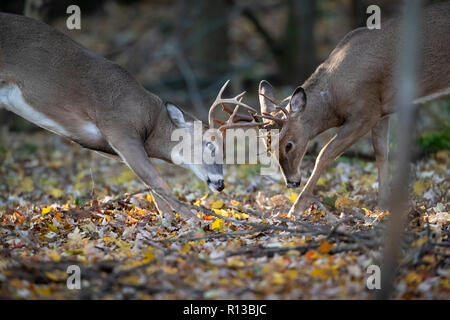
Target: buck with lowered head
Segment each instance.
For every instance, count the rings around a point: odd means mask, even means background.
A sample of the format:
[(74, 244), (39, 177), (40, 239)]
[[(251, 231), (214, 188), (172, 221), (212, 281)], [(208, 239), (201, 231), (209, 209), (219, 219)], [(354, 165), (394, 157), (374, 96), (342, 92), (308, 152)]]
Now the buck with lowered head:
[[(191, 214), (172, 195), (165, 181), (159, 175), (148, 158), (157, 158), (170, 162), (181, 155), (172, 154), (172, 149), (177, 142), (171, 140), (171, 134), (176, 129), (186, 130), (186, 135), (193, 135), (193, 118), (171, 103), (165, 103), (157, 96), (147, 91), (126, 71), (118, 65), (89, 51), (62, 33), (41, 22), (22, 16), (0, 13), (0, 105), (39, 126), (71, 140), (85, 147), (108, 155), (119, 156), (131, 169), (152, 191), (160, 212), (172, 213), (172, 209), (183, 214)], [(180, 164), (190, 169), (213, 189), (220, 191), (225, 187), (221, 163), (208, 164), (202, 163), (198, 164), (186, 163)], [(218, 105), (225, 104), (239, 105), (256, 111), (240, 101), (243, 94), (230, 99), (222, 99), (221, 95), (225, 88), (225, 83), (211, 108), (210, 117), (210, 127), (215, 127), (212, 112)], [(204, 141), (202, 137), (192, 137), (192, 148), (196, 143), (202, 145), (202, 151), (213, 153), (219, 149), (218, 141)], [(221, 129), (239, 126), (232, 117)]]
[[(397, 56), (402, 44), (399, 33), (400, 20), (394, 19), (382, 23), (381, 30), (357, 29), (347, 34), (332, 52), (325, 62), (321, 64), (307, 81), (291, 95), (277, 104), (273, 89), (267, 81), (262, 81), (259, 88), (260, 104), (266, 128), (281, 129), (279, 136), (279, 164), (288, 187), (298, 187), (301, 181), (300, 166), (309, 141), (329, 128), (340, 127), (338, 133), (323, 147), (318, 156), (312, 174), (288, 214), (301, 215), (308, 206), (312, 197), (313, 190), (324, 168), (333, 161), (361, 137), (371, 130), (373, 147), (375, 154), (379, 177), (378, 206), (385, 207), (389, 192), (388, 155), (388, 141), (389, 115), (394, 112), (393, 99), (398, 89), (394, 77)], [(416, 95), (420, 103), (432, 98), (450, 94), (450, 3), (428, 7), (424, 10), (420, 42), (420, 50), (421, 56), (419, 81), (420, 91)]]

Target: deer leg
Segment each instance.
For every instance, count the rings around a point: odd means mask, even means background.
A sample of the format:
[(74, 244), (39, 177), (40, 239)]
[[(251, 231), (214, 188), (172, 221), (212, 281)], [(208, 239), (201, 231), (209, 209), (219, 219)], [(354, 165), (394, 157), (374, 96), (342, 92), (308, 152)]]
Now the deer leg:
[(367, 122), (360, 119), (349, 120), (341, 129), (322, 149), (317, 157), (313, 171), (305, 186), (297, 198), (297, 200), (291, 208), (288, 215), (302, 215), (309, 205), (313, 194), (313, 190), (320, 176), (325, 168), (348, 148), (371, 129), (375, 122), (368, 118)]
[(379, 183), (378, 190), (378, 206), (382, 209), (386, 209), (389, 196), (389, 164), (388, 160), (389, 146), (388, 140), (389, 134), (389, 118), (385, 118), (380, 120), (372, 130), (372, 142), (374, 150), (377, 165), (378, 169), (378, 179)]
[(122, 136), (119, 138), (108, 138), (109, 143), (114, 150), (134, 173), (150, 188), (158, 208), (159, 212), (167, 216), (167, 214), (172, 214), (174, 210), (187, 218), (191, 218), (194, 215), (185, 207), (172, 195), (168, 186), (151, 163), (142, 143), (139, 139), (134, 139), (132, 138), (126, 139)]

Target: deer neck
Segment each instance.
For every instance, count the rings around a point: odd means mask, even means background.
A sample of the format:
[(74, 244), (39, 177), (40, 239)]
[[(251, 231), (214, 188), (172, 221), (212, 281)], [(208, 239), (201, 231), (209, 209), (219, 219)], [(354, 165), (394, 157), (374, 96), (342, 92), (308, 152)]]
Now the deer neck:
[(333, 94), (328, 80), (322, 74), (320, 78), (316, 78), (318, 75), (316, 71), (302, 86), (305, 90), (307, 97), (307, 104), (304, 111), (300, 115), (298, 119), (302, 127), (306, 129), (305, 131), (309, 133), (309, 138), (311, 139), (330, 128), (340, 125), (340, 121), (335, 115), (333, 100)]
[(177, 129), (175, 125), (170, 119), (166, 108), (162, 102), (158, 107), (155, 113), (152, 121), (153, 123), (152, 129), (145, 142), (145, 146), (147, 153), (149, 157), (154, 158), (160, 159), (168, 162), (172, 162), (171, 157), (171, 151), (178, 142), (174, 141), (171, 139), (173, 131)]

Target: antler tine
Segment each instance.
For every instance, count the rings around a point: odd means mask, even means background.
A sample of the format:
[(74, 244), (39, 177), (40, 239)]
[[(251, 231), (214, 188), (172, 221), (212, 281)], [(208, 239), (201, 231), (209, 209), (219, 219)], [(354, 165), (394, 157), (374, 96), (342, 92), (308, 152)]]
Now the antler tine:
[(245, 123), (239, 122), (241, 123), (236, 123), (226, 124), (219, 127), (219, 130), (224, 131), (230, 129), (243, 128), (247, 128), (258, 127), (262, 124), (255, 122), (243, 122)]
[(288, 112), (285, 108), (281, 106), (277, 106), (276, 109), (281, 110), (285, 115), (288, 120), (290, 117), (289, 113)]
[[(281, 106), (272, 99), (266, 95), (260, 92), (259, 94), (263, 96), (263, 97), (267, 99), (273, 104), (274, 104), (277, 110), (281, 110), (285, 115), (287, 120), (288, 119), (290, 118), (289, 112), (285, 108)], [(278, 121), (274, 119), (273, 119), (271, 120)]]
[(266, 119), (275, 121), (280, 123), (283, 124), (286, 122), (286, 119), (281, 118), (272, 116), (270, 115), (254, 115), (254, 116), (262, 119)]
[[(242, 102), (243, 95), (245, 94), (245, 91), (232, 98), (222, 98), (222, 95), (224, 91), (230, 80), (227, 80), (220, 90), (215, 100), (211, 106), (209, 111), (208, 118), (210, 128), (214, 128), (214, 122), (213, 115), (214, 111), (218, 105), (233, 104), (239, 106), (241, 106), (255, 113), (257, 113), (257, 111), (253, 108)], [(236, 108), (233, 112), (237, 113), (237, 112)], [(223, 109), (228, 113), (227, 109)]]
[(221, 97), (225, 89), (230, 81), (230, 79), (228, 79), (224, 84), (219, 91), (218, 96), (217, 94), (216, 100), (221, 99)]
[(209, 127), (212, 128), (214, 128), (214, 124), (213, 113), (216, 107), (220, 104), (221, 104), (221, 98), (224, 91), (230, 81), (231, 80), (227, 80), (221, 88), (210, 108), (208, 116)]
[(267, 99), (268, 100), (277, 107), (280, 107), (279, 104), (269, 97), (263, 93), (259, 92), (259, 96), (260, 95)]
[(234, 97), (234, 99), (241, 101), (246, 92), (247, 91), (243, 91), (243, 92)]
[[(253, 120), (253, 117), (251, 116), (244, 115), (240, 114), (236, 114), (235, 118), (237, 122), (238, 121), (245, 121), (249, 122)], [(234, 110), (232, 110), (224, 104), (222, 104), (222, 108), (224, 112), (228, 113), (231, 116), (233, 114)]]
[[(257, 110), (240, 101), (239, 101), (235, 98), (237, 97), (230, 99), (224, 99), (222, 100), (226, 103), (235, 104), (243, 107), (247, 109), (253, 111), (251, 112), (257, 113)], [(240, 95), (236, 96), (240, 98)], [(244, 94), (245, 92), (241, 93)]]

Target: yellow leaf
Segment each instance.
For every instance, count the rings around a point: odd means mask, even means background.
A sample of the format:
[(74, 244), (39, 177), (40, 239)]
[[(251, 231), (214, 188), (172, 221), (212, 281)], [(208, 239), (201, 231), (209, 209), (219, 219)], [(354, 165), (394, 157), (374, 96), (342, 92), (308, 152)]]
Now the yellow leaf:
[(441, 278), (439, 282), (439, 283), (443, 288), (448, 290), (449, 288), (450, 290), (450, 278), (446, 277), (448, 278)]
[(328, 253), (334, 246), (334, 244), (327, 242), (323, 242), (320, 244), (319, 251), (321, 253)]
[(201, 205), (203, 200), (204, 200), (208, 197), (208, 193), (205, 194), (205, 195), (194, 203), (194, 205), (199, 206)]
[(297, 198), (297, 194), (292, 192), (290, 196), (288, 196), (288, 199), (292, 200), (290, 201), (294, 203), (295, 203), (295, 202)]
[(288, 270), (286, 272), (286, 276), (291, 279), (293, 279), (297, 278), (298, 275), (298, 271), (293, 269)]
[(222, 215), (228, 217), (229, 215), (227, 211), (223, 209), (213, 209), (213, 211), (217, 214)]
[(233, 199), (230, 201), (230, 205), (236, 207), (240, 206), (242, 204), (238, 201)]
[(146, 200), (151, 203), (155, 200), (154, 199), (152, 195), (151, 194), (147, 194), (146, 196)]
[(241, 287), (245, 286), (244, 285), (244, 284), (242, 280), (237, 278), (233, 278), (231, 281), (233, 285)]
[(177, 268), (171, 267), (165, 267), (164, 270), (166, 273), (173, 274), (177, 273), (178, 269), (177, 271)]
[(43, 215), (44, 215), (50, 212), (50, 211), (53, 209), (49, 206), (42, 208), (41, 212), (42, 214)]
[(49, 229), (54, 232), (57, 233), (58, 232), (58, 228), (54, 225), (50, 224), (48, 224)]
[(328, 276), (325, 270), (321, 268), (319, 268), (314, 270), (310, 273), (311, 278), (312, 277), (315, 277), (323, 279), (327, 279), (328, 277)]
[(263, 274), (270, 272), (272, 270), (272, 266), (269, 264), (267, 264), (263, 266), (262, 271)]
[(190, 245), (189, 243), (185, 243), (180, 249), (179, 252), (183, 254), (185, 254), (190, 251)]
[(422, 282), (422, 278), (418, 273), (414, 272), (410, 272), (406, 277), (405, 279), (407, 283), (413, 285), (417, 285)]
[(354, 207), (357, 207), (358, 203), (357, 202), (346, 197), (342, 196), (343, 197), (338, 197), (335, 202), (335, 207), (338, 209), (350, 209)]
[(244, 267), (245, 265), (245, 264), (239, 257), (235, 257), (233, 258), (229, 258), (227, 261), (227, 265), (230, 267)]
[(54, 270), (56, 271), (49, 272), (45, 272), (46, 277), (53, 281), (61, 281), (66, 279), (68, 275), (66, 272), (59, 270)]
[(419, 239), (414, 241), (412, 244), (412, 247), (420, 247), (424, 245), (424, 244), (428, 242), (428, 238), (427, 237), (423, 237)]
[(42, 296), (46, 296), (46, 297), (51, 295), (51, 289), (49, 287), (35, 286), (34, 290), (35, 290), (37, 295)]
[(418, 195), (422, 195), (431, 185), (431, 181), (426, 181), (422, 179), (421, 179), (415, 183), (413, 189), (417, 196)]
[(434, 255), (430, 254), (428, 254), (424, 256), (422, 260), (427, 263), (431, 265), (434, 265), (436, 263), (436, 259)]
[(217, 230), (219, 231), (223, 229), (224, 225), (224, 220), (222, 219), (216, 219), (211, 225), (211, 229), (213, 230)]
[(151, 261), (155, 258), (154, 253), (154, 251), (152, 247), (148, 247), (147, 249), (143, 250), (142, 254), (143, 258), (143, 263), (147, 263)]
[(318, 179), (317, 185), (320, 186), (326, 186), (327, 182), (327, 180), (325, 178), (321, 177)]
[(282, 274), (278, 272), (274, 272), (272, 276), (273, 276), (272, 282), (275, 284), (277, 284), (281, 285), (285, 283), (285, 279)]
[(116, 240), (116, 239), (111, 237), (105, 236), (103, 239), (104, 242), (115, 242)]
[(53, 261), (55, 262), (59, 262), (61, 259), (60, 255), (54, 251), (50, 251), (52, 252), (48, 253), (48, 257)]
[(218, 200), (214, 202), (213, 202), (211, 206), (212, 209), (220, 209), (224, 206), (224, 202), (222, 200)]

